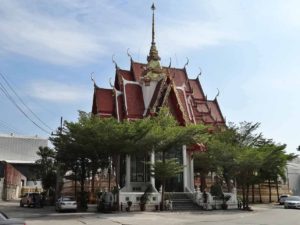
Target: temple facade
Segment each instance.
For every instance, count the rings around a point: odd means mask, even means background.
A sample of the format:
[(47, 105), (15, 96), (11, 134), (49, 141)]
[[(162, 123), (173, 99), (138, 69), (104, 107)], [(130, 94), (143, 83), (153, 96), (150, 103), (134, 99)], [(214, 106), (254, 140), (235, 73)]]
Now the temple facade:
[[(186, 65), (182, 68), (175, 68), (170, 65), (166, 66), (161, 65), (160, 58), (155, 41), (155, 23), (154, 12), (155, 8), (153, 4), (152, 25), (152, 39), (149, 54), (145, 63), (137, 62), (130, 57), (130, 70), (126, 70), (119, 68), (116, 64), (115, 71), (115, 79), (111, 89), (101, 88), (94, 84), (94, 91), (92, 113), (101, 117), (115, 117), (118, 121), (142, 119), (149, 116), (153, 116), (159, 111), (162, 106), (167, 106), (180, 125), (184, 126), (188, 124), (203, 124), (215, 126), (221, 126), (225, 125), (225, 121), (219, 106), (217, 98), (209, 100), (203, 91), (198, 75), (195, 79), (189, 77), (186, 70)], [(157, 196), (152, 199), (154, 203), (159, 201), (159, 184), (155, 182), (154, 178), (149, 176), (149, 169), (142, 161), (148, 161), (155, 162), (160, 156), (153, 153), (146, 157), (138, 155), (131, 156), (127, 155), (121, 160), (120, 183), (120, 202), (130, 201), (134, 202), (138, 201), (139, 195), (143, 193), (148, 184), (152, 184), (157, 190)], [(166, 187), (166, 191), (175, 192), (194, 192), (194, 174), (193, 159), (192, 155), (194, 150), (202, 150), (203, 146), (200, 145), (193, 148), (188, 148), (184, 146), (180, 149), (173, 149), (169, 152), (169, 156), (177, 159), (185, 166), (182, 174), (175, 178), (170, 180)]]

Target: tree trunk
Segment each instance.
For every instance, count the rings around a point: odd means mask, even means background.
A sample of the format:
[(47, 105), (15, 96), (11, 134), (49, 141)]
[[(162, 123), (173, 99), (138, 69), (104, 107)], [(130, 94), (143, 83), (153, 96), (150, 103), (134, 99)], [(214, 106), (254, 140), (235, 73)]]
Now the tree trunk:
[(245, 196), (245, 185), (246, 184), (242, 183), (242, 201), (243, 209), (247, 208), (245, 206), (246, 199)]
[(259, 202), (262, 203), (262, 199), (261, 190), (261, 186), (262, 185), (258, 184), (259, 194)]
[[(163, 212), (164, 208), (164, 202), (165, 188), (166, 180), (164, 177), (162, 180), (162, 188), (161, 201), (160, 206), (161, 204), (160, 208)], [(162, 152), (162, 161), (164, 165), (166, 160), (165, 157), (165, 152)]]
[(116, 173), (115, 180), (115, 184), (118, 191), (117, 192), (116, 196), (117, 208), (116, 210), (119, 211), (119, 204), (120, 206), (119, 200), (120, 202), (119, 195), (119, 188), (120, 184), (119, 186), (120, 174), (120, 154), (118, 154), (113, 158), (115, 158), (114, 161), (114, 166), (116, 171), (114, 172)]
[(232, 192), (232, 186), (229, 178), (226, 178), (225, 182), (226, 181), (227, 190), (228, 192)]
[(206, 181), (206, 179), (207, 173), (201, 172), (200, 175), (200, 188), (201, 192), (203, 192), (207, 186)]
[(271, 181), (269, 178), (268, 180), (269, 194), (269, 203), (273, 202), (272, 201), (272, 197), (271, 188)]
[(84, 192), (85, 182), (86, 174), (85, 159), (83, 158), (81, 158), (81, 174), (80, 183), (81, 196), (80, 203), (81, 203), (80, 205), (81, 209), (85, 210), (87, 207), (87, 203), (85, 197), (86, 197)]
[(256, 202), (255, 201), (255, 187), (253, 183), (252, 185), (252, 203)]
[(94, 167), (92, 170), (92, 175), (91, 188), (91, 192), (93, 196), (95, 192), (95, 180), (96, 170)]
[(75, 180), (74, 192), (76, 193), (74, 193), (76, 201), (77, 201), (77, 167), (76, 166), (74, 173), (75, 173), (74, 182)]
[(231, 184), (230, 179), (227, 174), (229, 173), (225, 172), (224, 171), (223, 176), (224, 178), (226, 183), (227, 189), (228, 192), (232, 192), (232, 188)]
[(249, 207), (249, 192), (250, 186), (248, 183), (246, 186), (246, 209), (250, 208)]
[(275, 182), (276, 180), (276, 186), (277, 198), (278, 203), (279, 201), (279, 192), (278, 179), (276, 178)]

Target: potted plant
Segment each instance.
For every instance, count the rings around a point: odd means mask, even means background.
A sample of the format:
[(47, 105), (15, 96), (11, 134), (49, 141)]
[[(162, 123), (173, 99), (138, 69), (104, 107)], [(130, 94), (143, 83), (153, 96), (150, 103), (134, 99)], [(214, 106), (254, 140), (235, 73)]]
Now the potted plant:
[(228, 209), (228, 205), (227, 202), (230, 198), (232, 196), (228, 195), (223, 195), (222, 197), (223, 203), (221, 204), (221, 208), (225, 210)]
[(149, 200), (150, 194), (152, 191), (153, 190), (152, 185), (149, 185), (146, 189), (144, 193), (140, 198), (140, 207), (141, 211), (145, 211), (146, 207), (146, 204)]
[(146, 207), (146, 203), (148, 202), (148, 198), (144, 193), (140, 198), (140, 209), (141, 211), (145, 211)]

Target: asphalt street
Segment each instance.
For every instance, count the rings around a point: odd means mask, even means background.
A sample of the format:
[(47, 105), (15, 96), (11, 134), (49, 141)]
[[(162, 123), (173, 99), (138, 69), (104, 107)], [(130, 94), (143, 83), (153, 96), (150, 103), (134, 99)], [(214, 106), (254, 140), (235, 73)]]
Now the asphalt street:
[(18, 202), (0, 202), (0, 209), (6, 213), (11, 217), (23, 219), (25, 220), (27, 225), (51, 225), (55, 224), (60, 225), (75, 225), (79, 224), (98, 225), (150, 225), (180, 225), (184, 224), (191, 225), (200, 225), (204, 224), (211, 225), (284, 225), (300, 225), (300, 210), (284, 209), (283, 206), (275, 205), (255, 205), (251, 207), (255, 210), (250, 212), (238, 210), (225, 210), (203, 211), (179, 212), (129, 212), (103, 214), (95, 212), (95, 207), (90, 207), (88, 212), (80, 213), (56, 213), (53, 207), (35, 208), (22, 208), (18, 206)]

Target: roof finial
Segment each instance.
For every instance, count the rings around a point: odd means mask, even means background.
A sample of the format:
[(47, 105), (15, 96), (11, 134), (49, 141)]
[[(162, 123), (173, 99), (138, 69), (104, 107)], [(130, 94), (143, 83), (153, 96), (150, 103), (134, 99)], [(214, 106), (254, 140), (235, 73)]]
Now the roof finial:
[(199, 78), (202, 74), (202, 70), (200, 66), (199, 68), (200, 72), (198, 74), (196, 78), (196, 79), (200, 79)]
[(151, 44), (154, 45), (155, 45), (155, 25), (154, 12), (156, 8), (155, 7), (154, 2), (151, 7), (152, 11), (153, 11), (152, 16), (152, 40)]
[(158, 52), (156, 48), (155, 37), (155, 16), (154, 12), (156, 8), (155, 7), (154, 2), (151, 7), (152, 11), (153, 11), (152, 14), (152, 38), (150, 52), (148, 57), (148, 61), (153, 60), (160, 60), (160, 57), (158, 56)]
[(190, 58), (186, 57), (187, 61), (184, 66), (185, 69), (186, 67), (189, 63), (189, 59)]
[(112, 55), (112, 61), (114, 65), (115, 63), (115, 68), (118, 69), (119, 68), (114, 58), (115, 56), (115, 54)]
[(113, 86), (111, 76), (109, 79), (109, 83), (112, 88), (114, 88), (114, 84)]
[(129, 47), (127, 50), (127, 54), (129, 58), (130, 56), (130, 60), (133, 61), (132, 57), (129, 51)]
[(93, 83), (94, 84), (94, 88), (99, 88), (96, 83), (95, 79), (94, 78), (94, 72), (93, 72), (89, 75), (91, 75), (91, 80)]
[(217, 87), (217, 91), (218, 91), (216, 95), (214, 100), (216, 100), (220, 93), (219, 89)]

